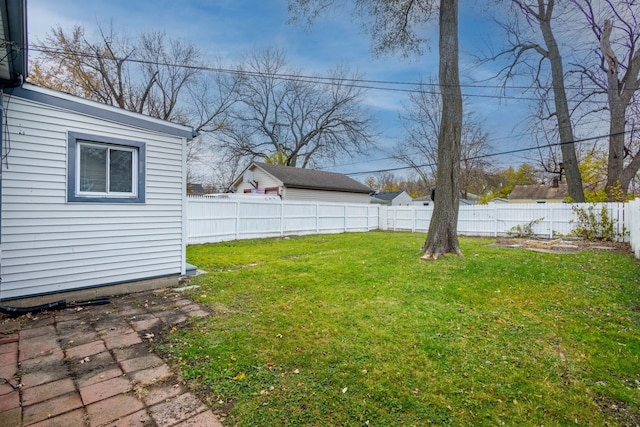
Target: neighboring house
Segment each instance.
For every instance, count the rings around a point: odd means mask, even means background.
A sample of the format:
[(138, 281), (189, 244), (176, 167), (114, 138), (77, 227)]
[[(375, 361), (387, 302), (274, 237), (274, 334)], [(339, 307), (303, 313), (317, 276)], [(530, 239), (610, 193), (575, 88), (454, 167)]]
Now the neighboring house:
[(406, 206), (413, 205), (413, 200), (409, 194), (404, 191), (398, 191), (394, 192), (376, 192), (371, 195), (371, 204), (380, 204), (394, 206)]
[(494, 198), (489, 201), (488, 204), (504, 204), (509, 203), (509, 200), (504, 198)]
[(430, 196), (424, 196), (417, 198), (413, 199), (412, 205), (416, 206), (426, 206), (433, 205), (433, 201)]
[(185, 253), (186, 241), (186, 189), (185, 145), (193, 136), (193, 129), (31, 85), (5, 89), (3, 99), (2, 231), (0, 300), (143, 281), (129, 286), (128, 290), (175, 284), (186, 271)]
[[(413, 205), (422, 206), (426, 206), (433, 205), (433, 197), (435, 197), (435, 189), (432, 189), (432, 194), (428, 196), (418, 197), (420, 198), (413, 199)], [(471, 193), (467, 193), (467, 198), (459, 198), (459, 205), (473, 205), (478, 204), (479, 196)]]
[(555, 179), (552, 185), (516, 185), (508, 197), (509, 203), (562, 203), (568, 196), (568, 189), (567, 184), (560, 184)]
[(295, 200), (318, 201), (345, 203), (369, 203), (369, 195), (371, 191), (368, 187), (342, 174), (315, 170), (270, 164), (258, 162), (253, 162), (231, 186), (232, 191), (238, 194), (247, 194), (276, 195), (285, 200)]

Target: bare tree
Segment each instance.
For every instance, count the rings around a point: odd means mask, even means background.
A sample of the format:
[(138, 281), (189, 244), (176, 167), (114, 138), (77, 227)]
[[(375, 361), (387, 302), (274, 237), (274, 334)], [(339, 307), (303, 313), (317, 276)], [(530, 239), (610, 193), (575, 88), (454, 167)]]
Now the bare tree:
[(220, 140), (234, 156), (244, 158), (275, 158), (284, 159), (284, 163), (289, 166), (305, 167), (335, 158), (339, 155), (352, 155), (361, 152), (372, 144), (372, 119), (360, 105), (365, 91), (350, 82), (359, 76), (348, 77), (347, 71), (339, 68), (333, 71), (328, 79), (306, 77), (288, 66), (284, 53), (278, 50), (267, 49), (256, 52), (248, 57), (237, 72), (241, 77), (237, 87), (238, 99), (231, 115), (232, 123), (223, 130), (224, 137)]
[(133, 97), (132, 104), (139, 106), (137, 111), (151, 116), (186, 124), (189, 120), (184, 109), (185, 105), (180, 102), (185, 96), (189, 86), (194, 84), (197, 76), (200, 72), (200, 53), (193, 45), (182, 42), (176, 39), (168, 39), (164, 33), (158, 32), (151, 32), (140, 36), (135, 58), (141, 66), (143, 80), (152, 83), (145, 88), (145, 92), (138, 90), (132, 90), (128, 95)]
[(640, 22), (637, 18), (638, 13), (637, 2), (630, 0), (620, 0), (616, 1), (606, 0), (595, 2), (591, 0), (571, 0), (579, 8), (598, 41), (599, 48), (593, 51), (596, 55), (596, 62), (600, 67), (576, 64), (585, 76), (607, 95), (609, 118), (609, 143), (606, 192), (610, 201), (626, 198), (629, 186), (640, 170), (640, 150), (632, 145), (640, 133), (637, 127), (637, 114), (632, 107), (638, 105), (640, 93)]
[[(510, 48), (495, 57), (507, 54), (512, 55), (512, 61), (503, 71), (506, 78), (512, 77), (517, 66), (528, 61), (527, 65), (533, 72), (534, 83), (544, 92), (545, 86), (542, 82), (543, 63), (548, 61), (551, 77), (551, 84), (553, 96), (553, 104), (549, 105), (543, 102), (543, 107), (552, 107), (548, 116), (556, 119), (564, 169), (566, 174), (569, 196), (576, 202), (584, 202), (584, 193), (576, 154), (574, 132), (570, 108), (565, 83), (565, 74), (563, 60), (558, 43), (553, 29), (555, 16), (556, 0), (511, 0), (514, 9), (520, 16), (524, 17), (524, 28), (519, 26), (521, 21), (516, 17), (513, 22), (504, 26), (509, 36)], [(530, 39), (525, 39), (529, 29), (537, 29)], [(543, 38), (539, 42), (535, 36), (537, 32)], [(533, 58), (528, 55), (534, 53)]]
[[(462, 98), (460, 84), (458, 62), (458, 0), (440, 0), (439, 4), (434, 0), (395, 1), (381, 0), (353, 0), (353, 9), (370, 32), (376, 53), (391, 52), (400, 52), (406, 56), (421, 53), (426, 41), (420, 34), (423, 25), (431, 21), (438, 11), (439, 33), (439, 86), (442, 98), (442, 111), (440, 131), (438, 138), (438, 166), (436, 176), (436, 184), (438, 195), (424, 247), (423, 260), (434, 259), (449, 252), (461, 255), (457, 234), (457, 223), (459, 207), (458, 186), (461, 147), (460, 143), (462, 123)], [(289, 0), (289, 8), (296, 20), (303, 16), (310, 22), (329, 7), (344, 5), (346, 0)]]
[(418, 176), (414, 175), (404, 179), (398, 177), (391, 173), (385, 172), (381, 172), (374, 176), (370, 176), (365, 180), (365, 184), (378, 192), (387, 192), (404, 191), (414, 198), (421, 197), (429, 194), (429, 190), (432, 188), (433, 182), (425, 182)]
[(215, 71), (209, 71), (195, 76), (194, 80), (187, 87), (187, 93), (185, 97), (188, 101), (184, 110), (190, 122), (195, 124), (195, 131), (200, 135), (187, 145), (187, 163), (192, 182), (199, 182), (210, 183), (212, 187), (220, 189), (227, 189), (239, 171), (238, 159), (229, 158), (224, 146), (220, 147), (220, 138), (224, 130), (231, 125), (231, 110), (238, 98), (237, 90), (240, 78), (234, 74)]
[(46, 41), (46, 47), (37, 47), (41, 55), (33, 61), (34, 65), (30, 78), (33, 83), (154, 117), (192, 126), (201, 136), (191, 141), (187, 147), (187, 161), (190, 179), (197, 175), (205, 174), (215, 160), (211, 154), (213, 136), (230, 124), (229, 111), (237, 100), (238, 79), (236, 75), (203, 70), (199, 51), (192, 45), (168, 37), (162, 32), (145, 33), (136, 38), (132, 38), (99, 28), (99, 37), (97, 42), (87, 40), (85, 28), (77, 26), (68, 32), (59, 26), (52, 29)]
[[(29, 79), (34, 83), (107, 104), (138, 112), (146, 103), (148, 93), (153, 85), (155, 76), (145, 81), (132, 77), (131, 64), (128, 60), (136, 51), (129, 39), (117, 37), (111, 28), (108, 33), (101, 28), (100, 33), (101, 40), (96, 44), (86, 40), (84, 27), (76, 26), (68, 33), (60, 26), (52, 29), (46, 40), (46, 47), (40, 48), (40, 57), (34, 60), (34, 69)], [(134, 91), (138, 94), (135, 96), (129, 95)]]
[(439, 91), (435, 88), (437, 84), (431, 81), (429, 83), (421, 82), (417, 85), (416, 90), (409, 94), (409, 101), (404, 107), (405, 113), (400, 116), (405, 135), (403, 141), (396, 145), (393, 157), (411, 167), (421, 178), (425, 182), (430, 182), (435, 180), (437, 165), (437, 154), (438, 136), (440, 132), (441, 114), (441, 99)]
[[(405, 114), (400, 116), (405, 132), (405, 139), (396, 146), (393, 157), (411, 167), (425, 183), (433, 181), (436, 175), (437, 163), (437, 139), (440, 132), (441, 116), (441, 97), (439, 91), (433, 89), (436, 84), (431, 81), (427, 83), (421, 82), (417, 85), (416, 90), (410, 93), (409, 102), (405, 107)], [(469, 193), (483, 193), (486, 187), (486, 178), (489, 164), (485, 156), (489, 153), (488, 135), (482, 128), (482, 123), (478, 121), (472, 112), (465, 112), (463, 116), (461, 143), (460, 190), (460, 197), (467, 198)]]

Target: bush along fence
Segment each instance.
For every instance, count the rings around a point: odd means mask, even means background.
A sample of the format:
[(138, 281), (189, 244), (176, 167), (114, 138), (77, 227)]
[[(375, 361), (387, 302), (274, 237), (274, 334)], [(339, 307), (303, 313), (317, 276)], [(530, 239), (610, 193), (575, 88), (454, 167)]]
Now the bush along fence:
[[(187, 210), (189, 244), (208, 243), (242, 239), (296, 235), (367, 231), (376, 230), (427, 232), (433, 210), (433, 206), (392, 206), (357, 204), (344, 204), (269, 200), (247, 197), (212, 198), (205, 196), (189, 196)], [(578, 204), (518, 204), (462, 205), (459, 210), (458, 231), (460, 235), (500, 237), (510, 236), (555, 238), (580, 232), (578, 237), (630, 241), (638, 257), (640, 249), (640, 200), (627, 203)]]

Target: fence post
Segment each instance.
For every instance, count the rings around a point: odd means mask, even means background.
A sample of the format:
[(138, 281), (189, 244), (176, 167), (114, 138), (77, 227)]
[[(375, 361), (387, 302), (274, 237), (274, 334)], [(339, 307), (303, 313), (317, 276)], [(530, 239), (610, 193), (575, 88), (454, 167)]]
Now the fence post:
[(343, 215), (344, 219), (343, 224), (343, 231), (345, 232), (349, 231), (347, 229), (347, 222), (348, 224), (347, 217), (347, 204), (343, 205)]
[(315, 215), (316, 229), (316, 233), (319, 233), (320, 231), (320, 226), (319, 209), (319, 205), (317, 202), (315, 205), (316, 210)]
[(369, 231), (369, 208), (367, 205), (366, 214), (366, 230)]
[(412, 212), (413, 213), (412, 218), (412, 232), (416, 232), (417, 213), (417, 209), (415, 206), (411, 206)]
[(391, 206), (390, 209), (393, 209), (393, 227), (393, 231), (397, 231), (397, 220), (398, 218), (397, 213), (397, 209), (394, 209)]
[(235, 224), (235, 230), (236, 240), (239, 240), (240, 234), (240, 205), (239, 201), (235, 201), (235, 209), (236, 213), (235, 215), (236, 219)]
[(284, 236), (284, 210), (283, 201), (281, 200), (279, 204), (280, 212), (280, 235), (281, 237)]
[(494, 209), (494, 237), (497, 238), (498, 236), (498, 204), (495, 204)]

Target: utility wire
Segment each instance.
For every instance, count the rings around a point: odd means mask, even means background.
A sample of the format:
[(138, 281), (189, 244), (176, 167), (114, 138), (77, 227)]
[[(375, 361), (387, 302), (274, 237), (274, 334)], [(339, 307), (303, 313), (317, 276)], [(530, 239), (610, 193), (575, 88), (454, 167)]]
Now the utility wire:
[[(368, 163), (387, 160), (392, 160), (403, 161), (390, 154), (389, 156), (381, 158), (364, 160), (318, 168), (318, 169), (322, 170), (340, 168), (346, 166), (351, 166), (364, 163)], [(523, 132), (518, 134), (487, 139), (486, 144), (490, 147), (493, 143), (504, 140), (511, 140), (519, 138), (529, 137), (535, 134), (535, 132)], [(404, 156), (406, 157), (423, 155), (423, 152), (415, 152), (411, 153), (405, 153)], [(600, 123), (600, 120), (593, 120), (595, 121), (581, 122), (581, 125), (586, 125)], [(632, 133), (636, 130), (625, 131), (625, 133)], [(550, 146), (541, 146), (535, 148), (547, 148)], [(607, 138), (611, 135), (603, 135), (602, 138)], [(475, 158), (468, 158), (465, 160), (475, 160)], [(593, 137), (593, 141), (599, 137)], [(580, 142), (583, 140), (578, 140), (575, 142)], [(434, 165), (426, 165), (429, 166), (436, 166)], [(549, 144), (552, 146), (555, 144)], [(495, 155), (501, 155), (500, 153)]]
[[(199, 71), (215, 72), (243, 77), (271, 78), (306, 83), (313, 83), (357, 88), (362, 89), (409, 93), (439, 94), (439, 84), (420, 82), (408, 82), (385, 80), (376, 80), (353, 78), (313, 76), (297, 74), (277, 73), (269, 73), (237, 69), (232, 69), (199, 65), (175, 64), (157, 61), (152, 61), (135, 58), (123, 58), (101, 57), (105, 59), (124, 61), (140, 64), (182, 68)], [(474, 160), (484, 158), (524, 152), (540, 149), (593, 140), (613, 136), (615, 134), (611, 134), (564, 142), (547, 144), (540, 146), (487, 154), (471, 157), (464, 160)], [(95, 58), (100, 56), (90, 53), (72, 52), (49, 48), (45, 46), (31, 45), (30, 50), (53, 55), (70, 55), (80, 57)], [(540, 97), (522, 97), (502, 95), (486, 95), (470, 93), (464, 93), (463, 97), (471, 97), (495, 99), (506, 99), (540, 101)], [(459, 88), (476, 89), (489, 89), (493, 88), (529, 90), (533, 88), (526, 86), (515, 86), (460, 84)], [(436, 166), (435, 164), (425, 164), (421, 165), (392, 168), (361, 172), (346, 173), (345, 175), (358, 175), (372, 173), (377, 173)], [(599, 103), (607, 103), (607, 101), (587, 100), (582, 102)], [(434, 90), (422, 90), (424, 86), (432, 88)], [(410, 88), (393, 86), (410, 86)], [(620, 132), (624, 134), (628, 132)]]
[[(375, 80), (355, 78), (314, 76), (299, 74), (275, 73), (215, 67), (200, 65), (174, 64), (166, 62), (153, 61), (129, 57), (125, 58), (116, 58), (81, 52), (71, 52), (39, 45), (30, 45), (30, 50), (47, 54), (58, 55), (66, 55), (90, 58), (100, 58), (110, 60), (124, 61), (139, 64), (183, 68), (196, 71), (214, 72), (242, 77), (267, 77), (282, 80), (338, 86), (340, 85), (354, 88), (370, 90), (378, 90), (391, 92), (412, 93), (439, 94), (439, 84), (420, 82), (407, 82), (387, 80)], [(472, 93), (465, 93), (462, 97), (493, 99), (539, 101), (541, 97), (532, 97), (501, 95), (488, 95)], [(460, 84), (459, 88), (476, 89), (510, 89), (531, 90), (530, 86), (479, 85), (473, 84)], [(606, 101), (586, 100), (582, 102), (595, 103), (606, 103)], [(425, 86), (432, 90), (421, 89)], [(408, 87), (395, 87), (393, 86), (410, 86)]]
[[(619, 135), (623, 135), (633, 131), (625, 131), (617, 133), (597, 136), (570, 141), (546, 144), (539, 146), (519, 149), (486, 154), (469, 157), (461, 160), (475, 160), (484, 158), (500, 156), (510, 154), (514, 154), (541, 149), (553, 147), (558, 147), (564, 145), (579, 143), (598, 139), (611, 137)], [(434, 167), (438, 165), (435, 163), (429, 163), (420, 165), (374, 170), (358, 172), (344, 173), (344, 175), (350, 176), (368, 174), (389, 172), (403, 170), (413, 169), (425, 167)]]

